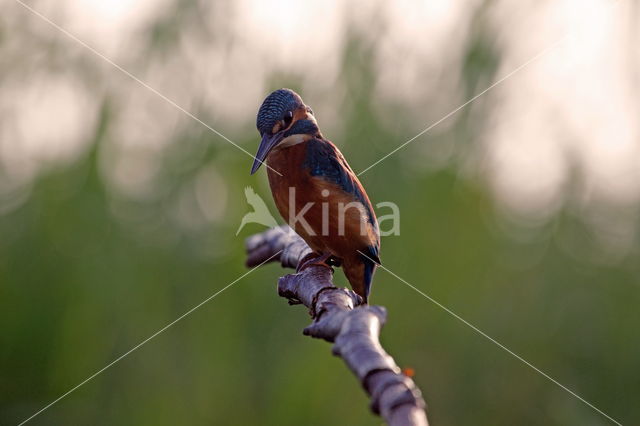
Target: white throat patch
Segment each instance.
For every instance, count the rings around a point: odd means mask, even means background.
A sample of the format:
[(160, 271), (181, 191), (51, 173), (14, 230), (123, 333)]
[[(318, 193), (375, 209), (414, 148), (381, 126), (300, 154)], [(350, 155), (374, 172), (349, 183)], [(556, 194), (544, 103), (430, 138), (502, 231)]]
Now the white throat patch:
[(289, 136), (281, 141), (273, 150), (276, 150), (292, 146), (306, 141), (312, 138), (312, 135), (302, 134), (297, 134)]

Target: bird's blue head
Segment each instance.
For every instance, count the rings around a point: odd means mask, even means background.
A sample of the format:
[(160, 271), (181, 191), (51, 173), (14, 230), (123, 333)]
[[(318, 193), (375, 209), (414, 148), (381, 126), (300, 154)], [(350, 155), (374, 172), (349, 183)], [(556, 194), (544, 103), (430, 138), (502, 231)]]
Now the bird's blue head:
[(251, 174), (255, 173), (271, 151), (280, 143), (291, 136), (300, 135), (309, 135), (314, 136), (319, 135), (319, 130), (311, 108), (305, 105), (300, 96), (295, 92), (289, 89), (283, 88), (272, 92), (263, 102), (257, 114), (256, 125), (262, 139), (260, 144), (251, 170)]

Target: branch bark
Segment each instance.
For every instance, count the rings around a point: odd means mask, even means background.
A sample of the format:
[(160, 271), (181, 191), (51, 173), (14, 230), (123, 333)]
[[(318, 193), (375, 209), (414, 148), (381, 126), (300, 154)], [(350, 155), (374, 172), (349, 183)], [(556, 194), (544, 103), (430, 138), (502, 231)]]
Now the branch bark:
[[(390, 426), (428, 426), (425, 410), (425, 403), (419, 390), (411, 378), (404, 375), (391, 356), (386, 353), (379, 342), (379, 333), (386, 320), (385, 307), (361, 305), (362, 299), (350, 289), (335, 287), (332, 282), (333, 269), (323, 266), (313, 265), (300, 272), (281, 277), (278, 282), (278, 294), (288, 299), (290, 304), (303, 304), (308, 308), (313, 322), (303, 330), (303, 334), (334, 343), (333, 354), (341, 357), (360, 382), (371, 399), (370, 409), (383, 417)], [(250, 237), (246, 240), (247, 266), (256, 266), (273, 256), (273, 260), (280, 260), (282, 266), (297, 269), (304, 259), (313, 255), (311, 250), (304, 241), (287, 226), (280, 226)]]

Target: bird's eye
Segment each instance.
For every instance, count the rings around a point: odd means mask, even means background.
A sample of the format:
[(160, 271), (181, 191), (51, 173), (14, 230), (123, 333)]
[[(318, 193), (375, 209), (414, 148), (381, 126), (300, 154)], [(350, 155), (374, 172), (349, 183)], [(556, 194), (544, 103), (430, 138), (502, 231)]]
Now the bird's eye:
[(312, 115), (314, 115), (313, 111), (309, 106), (307, 109), (307, 112), (311, 114)]
[(286, 114), (284, 119), (283, 120), (283, 127), (286, 128), (291, 124), (293, 118), (293, 114), (292, 111), (288, 111)]

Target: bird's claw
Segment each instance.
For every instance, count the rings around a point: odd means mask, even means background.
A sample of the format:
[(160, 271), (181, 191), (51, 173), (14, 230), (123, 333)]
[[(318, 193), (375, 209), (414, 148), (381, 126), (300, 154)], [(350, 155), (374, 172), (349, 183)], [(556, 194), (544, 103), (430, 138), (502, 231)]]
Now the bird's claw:
[(313, 253), (304, 257), (299, 264), (297, 271), (298, 273), (312, 266), (322, 266), (327, 268), (332, 269), (332, 266), (338, 266), (339, 264), (336, 259), (333, 258), (331, 253), (327, 253), (319, 255), (317, 253)]

